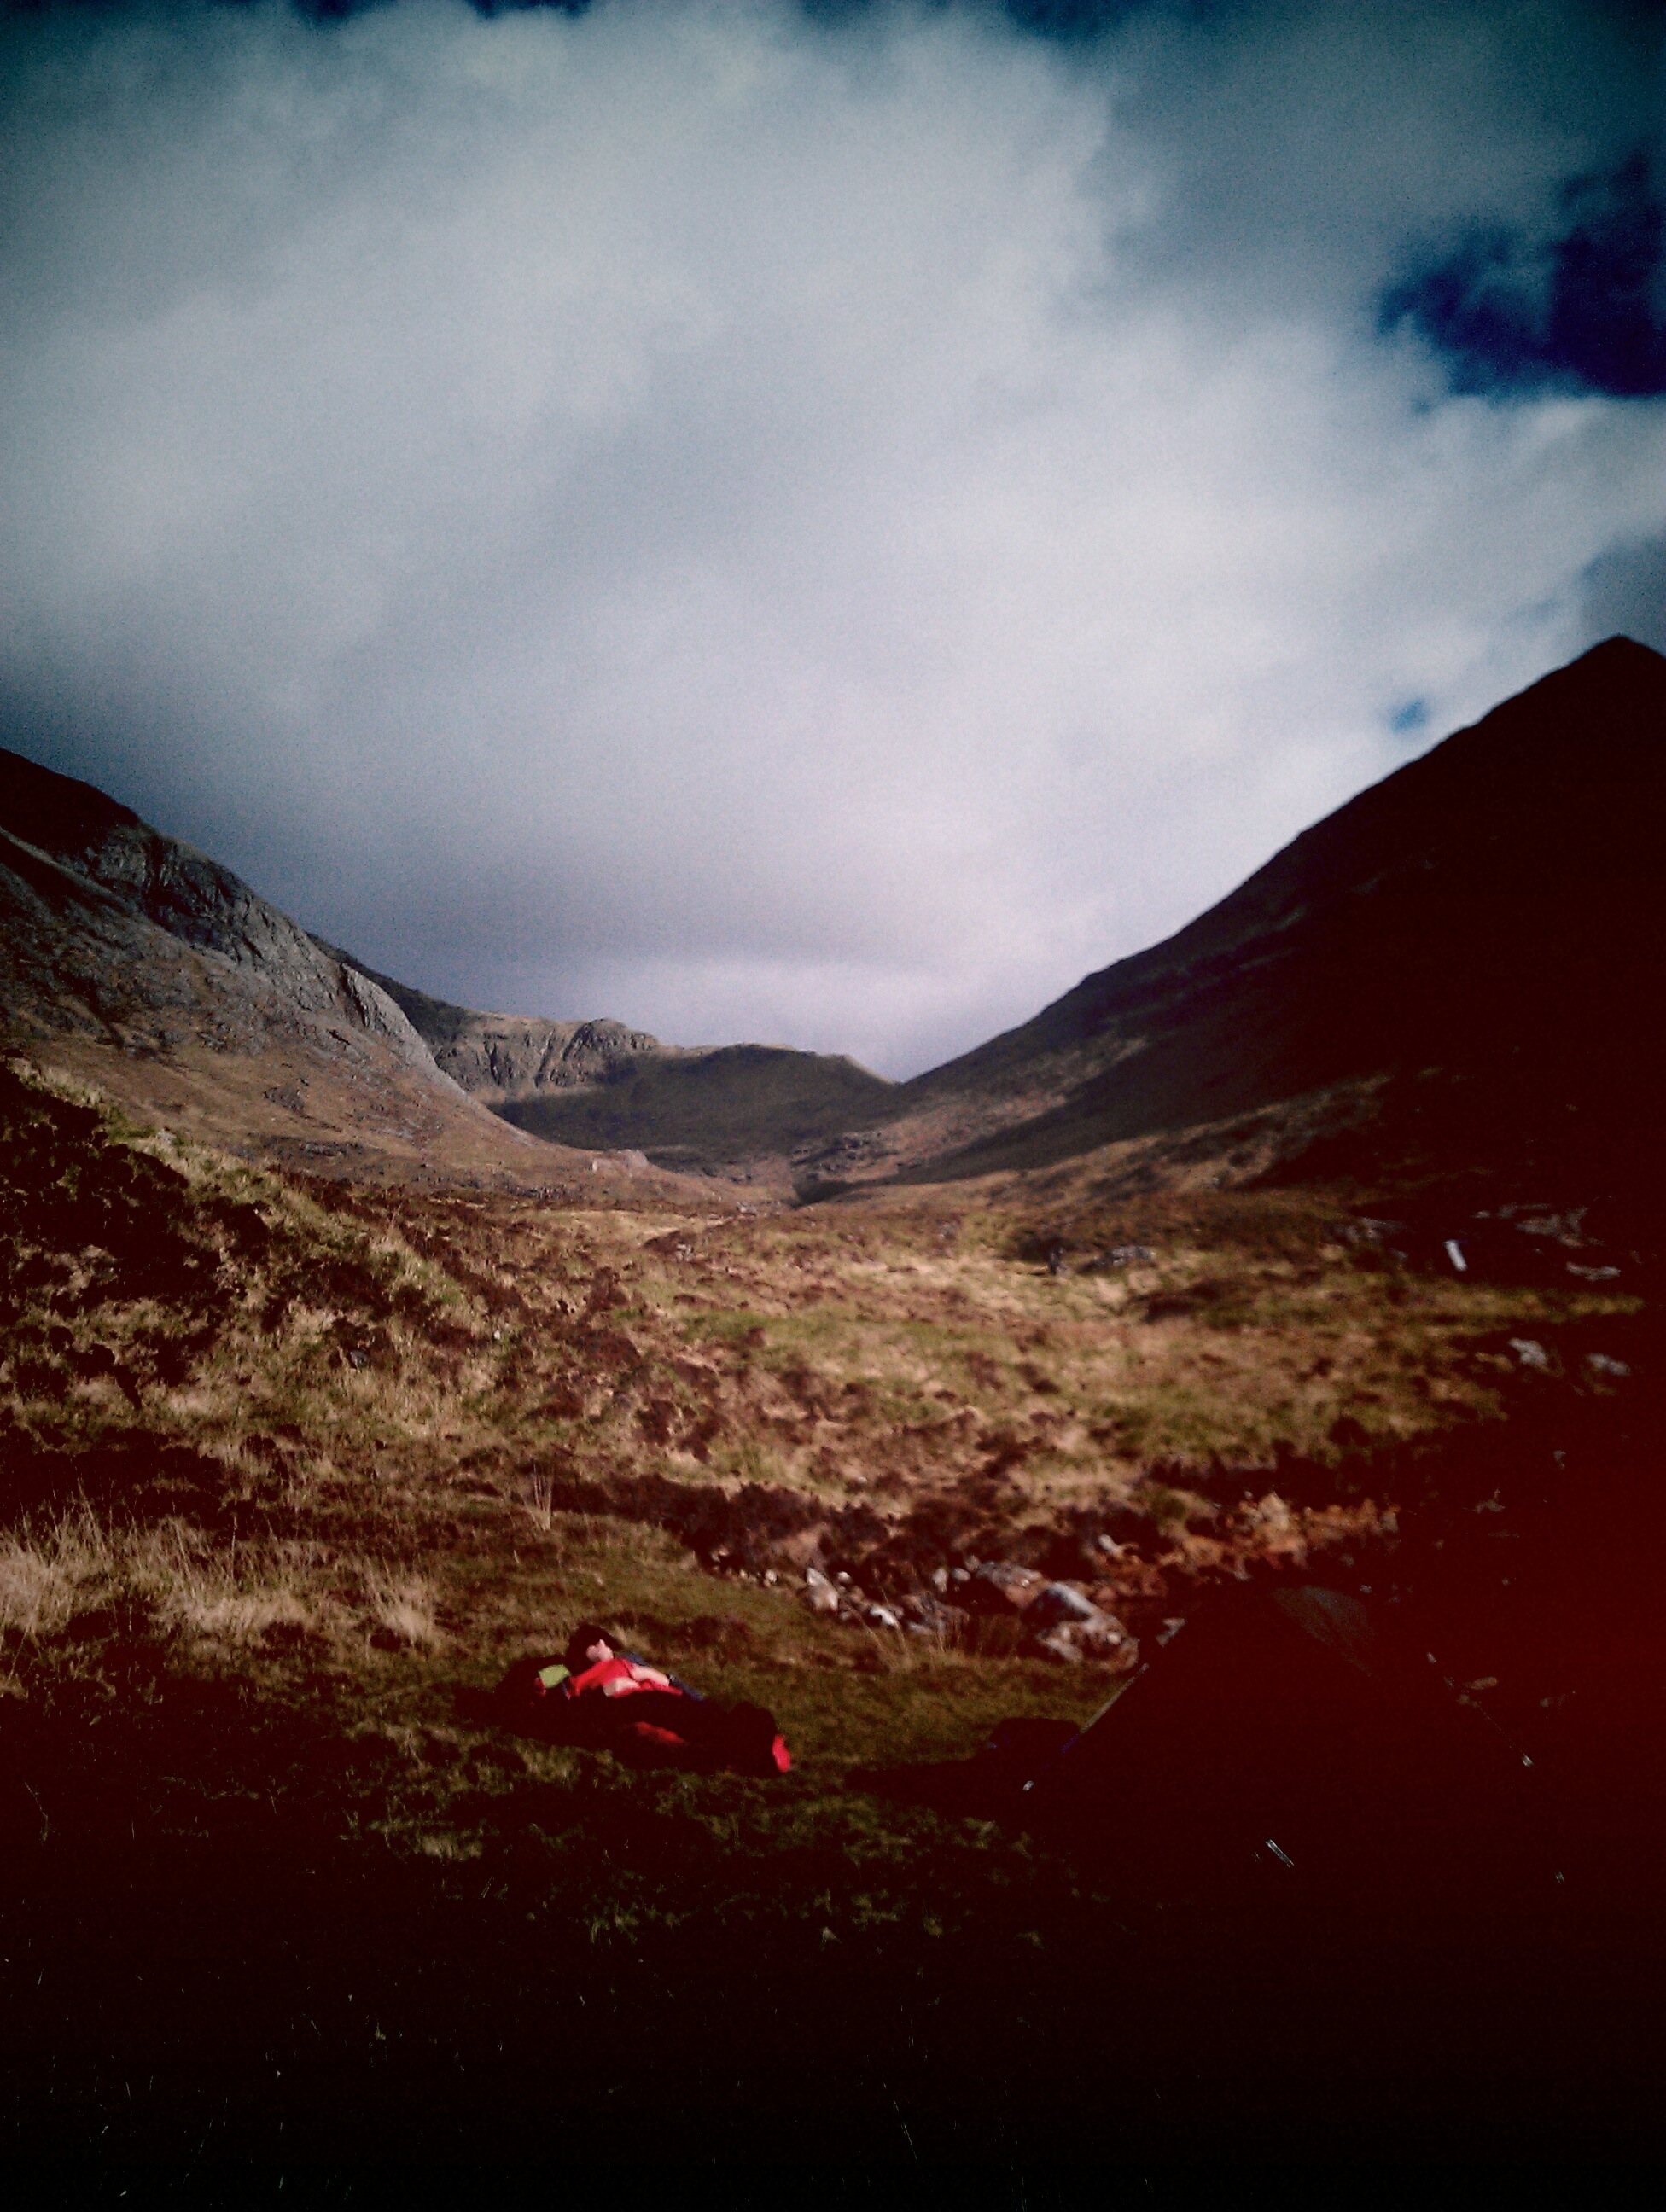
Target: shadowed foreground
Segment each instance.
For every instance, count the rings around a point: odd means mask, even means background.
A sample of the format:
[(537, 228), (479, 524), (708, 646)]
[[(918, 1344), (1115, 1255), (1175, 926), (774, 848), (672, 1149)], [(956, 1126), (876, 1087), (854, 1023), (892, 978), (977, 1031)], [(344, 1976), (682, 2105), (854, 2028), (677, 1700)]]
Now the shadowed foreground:
[[(885, 1816), (885, 1856), (915, 1861), (915, 1909), (864, 1929), (803, 1909), (818, 1890), (848, 1890), (851, 1838), (878, 1840), (867, 1808), (811, 1809), (801, 1795), (774, 1814), (775, 1863), (761, 1881), (751, 1805), (739, 1811), (740, 1844), (688, 1819), (684, 1780), (599, 1774), (562, 1803), (522, 1803), (465, 1864), (365, 1849), (319, 1778), (340, 1770), (340, 1742), (295, 1719), (250, 1727), (234, 1697), (205, 1697), (165, 1729), (105, 1725), (43, 1766), (7, 1730), (7, 1766), (40, 1778), (7, 1793), (7, 2145), (15, 2155), (194, 2160), (1043, 2160), (1055, 2157), (1620, 2157), (1655, 2148), (1659, 2031), (1652, 1984), (1623, 1948), (1592, 1971), (1616, 1931), (1579, 1918), (1425, 1952), (1414, 1939), (1322, 1951), (1275, 1904), (1224, 1893), (1189, 1912), (1128, 1914), (1073, 1883), (1059, 1865), (923, 1814)], [(240, 1764), (246, 1795), (216, 1804), (211, 1835), (156, 1806), (157, 1755), (167, 1764)], [(627, 1936), (604, 1923), (646, 1878), (661, 1908)]]

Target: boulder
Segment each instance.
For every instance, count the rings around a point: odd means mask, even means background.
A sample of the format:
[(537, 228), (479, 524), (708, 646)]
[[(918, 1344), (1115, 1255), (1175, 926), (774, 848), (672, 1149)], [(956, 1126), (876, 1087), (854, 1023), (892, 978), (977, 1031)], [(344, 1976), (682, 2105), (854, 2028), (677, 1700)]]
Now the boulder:
[(1116, 1246), (1087, 1263), (1086, 1272), (1121, 1268), (1154, 1261), (1156, 1256), (1153, 1249), (1138, 1244)]
[(963, 1608), (945, 1602), (931, 1592), (914, 1592), (901, 1601), (899, 1609), (909, 1629), (949, 1637), (956, 1634), (970, 1617)]
[[(1038, 1632), (1030, 1638), (1031, 1648), (1039, 1654), (1071, 1664), (1085, 1660), (1132, 1662), (1138, 1657), (1138, 1645), (1116, 1615), (1091, 1607), (1086, 1618), (1078, 1613), (1038, 1625)], [(1033, 1619), (1037, 1609), (1034, 1607), (1025, 1620)]]
[(1128, 1668), (1138, 1663), (1139, 1644), (1120, 1620), (1111, 1614), (1102, 1614), (1096, 1622), (1078, 1625), (1073, 1632), (1085, 1656), (1102, 1661), (1114, 1659)]
[(1069, 1621), (1088, 1622), (1100, 1618), (1098, 1607), (1082, 1591), (1062, 1581), (1045, 1583), (1025, 1607), (1026, 1616), (1046, 1626)]
[(811, 1610), (818, 1614), (836, 1615), (840, 1608), (840, 1594), (826, 1576), (813, 1566), (806, 1570), (805, 1580), (806, 1599)]

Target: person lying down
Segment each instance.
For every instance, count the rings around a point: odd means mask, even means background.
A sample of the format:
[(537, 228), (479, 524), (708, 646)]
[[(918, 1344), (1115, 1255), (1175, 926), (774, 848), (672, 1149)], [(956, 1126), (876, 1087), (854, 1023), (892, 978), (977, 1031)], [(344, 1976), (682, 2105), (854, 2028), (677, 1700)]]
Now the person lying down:
[(512, 1668), (497, 1691), (498, 1705), (523, 1725), (565, 1741), (639, 1757), (658, 1757), (764, 1775), (784, 1774), (791, 1766), (791, 1754), (772, 1715), (755, 1704), (729, 1705), (708, 1698), (672, 1675), (622, 1650), (612, 1632), (597, 1622), (584, 1622), (573, 1632), (561, 1660), (524, 1659)]

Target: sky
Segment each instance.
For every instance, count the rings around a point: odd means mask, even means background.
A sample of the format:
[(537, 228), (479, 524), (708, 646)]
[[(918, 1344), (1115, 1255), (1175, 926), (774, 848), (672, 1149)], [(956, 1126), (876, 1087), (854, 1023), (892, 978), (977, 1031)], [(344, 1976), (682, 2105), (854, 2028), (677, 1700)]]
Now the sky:
[(609, 0), (562, 8), (111, 4), (0, 15), (0, 742), (100, 785), (379, 969), (471, 1006), (573, 1019), (611, 1014), (681, 1044), (755, 1039), (848, 1054), (891, 1076), (939, 1064), (1188, 921), (1330, 808), (1607, 634), (1666, 643), (1666, 11), (1638, 0), (1245, 0), (889, 6), (854, 0)]

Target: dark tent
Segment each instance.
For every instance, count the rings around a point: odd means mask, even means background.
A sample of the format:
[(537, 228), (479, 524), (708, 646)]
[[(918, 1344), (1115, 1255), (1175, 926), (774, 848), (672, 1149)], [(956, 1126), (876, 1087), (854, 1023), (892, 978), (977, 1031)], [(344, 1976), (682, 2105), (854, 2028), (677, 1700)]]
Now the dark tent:
[(1340, 1911), (1363, 1935), (1374, 1924), (1399, 1937), (1408, 1927), (1554, 1908), (1560, 1869), (1543, 1775), (1481, 1711), (1462, 1701), (1428, 1659), (1378, 1628), (1358, 1599), (1310, 1585), (1227, 1592), (1204, 1606), (1149, 1661), (1116, 1702), (1043, 1765), (1023, 1790), (1025, 1817), (1144, 1896), (1177, 1898), (1257, 1883), (1310, 1911)]

